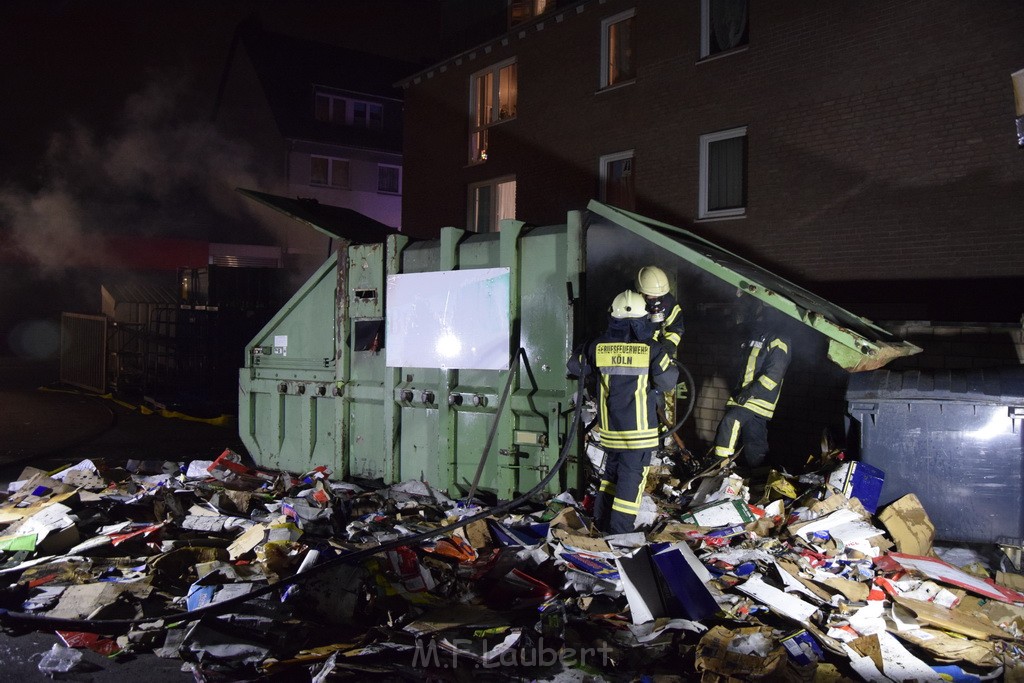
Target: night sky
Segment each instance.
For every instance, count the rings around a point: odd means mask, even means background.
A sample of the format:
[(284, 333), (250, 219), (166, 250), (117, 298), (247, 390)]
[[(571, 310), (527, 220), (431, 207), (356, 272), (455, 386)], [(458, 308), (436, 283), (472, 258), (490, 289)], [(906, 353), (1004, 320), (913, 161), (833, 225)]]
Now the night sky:
[(108, 277), (91, 265), (117, 258), (101, 253), (103, 236), (110, 234), (202, 239), (212, 227), (238, 222), (237, 230), (248, 230), (251, 221), (239, 213), (235, 187), (258, 187), (260, 171), (237, 141), (220, 137), (210, 120), (236, 26), (254, 16), (270, 31), (423, 64), (436, 56), (440, 0), (3, 0), (0, 4), (0, 91), (4, 96), (0, 116), (0, 352), (46, 356), (56, 347), (56, 322), (61, 311), (95, 312), (99, 305), (97, 279)]
[(101, 136), (118, 124), (128, 97), (156, 83), (175, 83), (178, 94), (175, 103), (183, 117), (209, 117), (235, 25), (255, 13), (269, 30), (413, 61), (427, 59), (431, 46), (422, 29), (430, 23), (434, 0), (246, 0), (5, 0), (0, 6), (0, 77), (5, 103), (0, 114), (4, 132), (0, 137), (0, 183), (25, 183), (31, 187), (46, 183), (45, 154), (54, 136), (77, 124)]

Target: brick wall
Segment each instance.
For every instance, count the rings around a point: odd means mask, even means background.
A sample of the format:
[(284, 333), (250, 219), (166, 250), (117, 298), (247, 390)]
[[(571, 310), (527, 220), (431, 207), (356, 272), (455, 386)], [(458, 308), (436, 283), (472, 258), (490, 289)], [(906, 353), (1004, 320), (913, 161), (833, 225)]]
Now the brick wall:
[[(1016, 148), (1009, 74), (1024, 65), (1024, 4), (1011, 0), (969, 4), (952, 0), (844, 3), (791, 0), (751, 4), (749, 48), (714, 60), (699, 61), (699, 2), (592, 0), (565, 9), (420, 74), (406, 90), (404, 223), (410, 234), (431, 235), (442, 225), (465, 225), (467, 184), (510, 174), (517, 176), (517, 217), (535, 224), (563, 223), (566, 210), (581, 208), (598, 194), (599, 156), (633, 148), (639, 213), (687, 227), (805, 285), (848, 281), (998, 278), (1024, 278), (1024, 154)], [(748, 126), (748, 214), (740, 220), (696, 221), (699, 135), (742, 125)], [(518, 118), (492, 127), (488, 162), (468, 166), (468, 84), (471, 73), (514, 55), (519, 67)], [(601, 19), (635, 6), (638, 74), (633, 84), (599, 92)]]
[[(773, 310), (765, 312), (765, 325), (788, 336), (791, 342), (791, 363), (786, 375), (775, 415), (769, 424), (770, 457), (773, 464), (785, 466), (789, 471), (800, 471), (810, 455), (820, 452), (821, 435), (827, 432), (834, 441), (841, 442), (844, 434), (845, 396), (848, 374), (827, 358), (827, 338), (805, 325)], [(751, 336), (748, 325), (737, 321), (736, 313), (746, 302), (737, 300), (735, 291), (705, 278), (688, 279), (684, 278), (681, 290), (683, 300), (698, 302), (685, 307), (686, 332), (681, 347), (680, 360), (692, 375), (697, 391), (692, 416), (682, 428), (684, 441), (692, 452), (703, 452), (712, 446), (716, 430), (725, 410), (725, 405), (741, 374), (747, 351), (740, 346)]]

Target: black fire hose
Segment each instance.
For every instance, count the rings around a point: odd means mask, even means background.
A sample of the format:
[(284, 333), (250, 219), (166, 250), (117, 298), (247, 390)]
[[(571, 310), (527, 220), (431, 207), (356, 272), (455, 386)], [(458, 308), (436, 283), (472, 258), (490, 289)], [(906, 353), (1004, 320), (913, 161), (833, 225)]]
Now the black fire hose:
[(105, 634), (122, 633), (134, 627), (164, 621), (171, 623), (193, 622), (208, 616), (220, 615), (252, 599), (272, 593), (282, 587), (300, 583), (334, 567), (354, 563), (385, 551), (420, 542), (450, 532), (491, 516), (508, 512), (543, 490), (564, 465), (575, 440), (581, 417), (583, 401), (583, 381), (581, 377), (578, 382), (573, 416), (557, 461), (543, 479), (528, 492), (515, 499), (498, 505), (443, 527), (387, 541), (375, 547), (363, 549), (333, 558), (306, 570), (246, 594), (218, 602), (185, 613), (172, 613), (140, 619), (62, 619), (0, 609), (0, 624), (40, 630), (73, 630)]
[(671, 436), (677, 432), (688, 418), (692, 412), (695, 405), (696, 395), (696, 391), (692, 375), (684, 365), (678, 363), (678, 368), (685, 377), (686, 385), (688, 388), (688, 394), (687, 407), (682, 417), (678, 419), (674, 426), (661, 436)]

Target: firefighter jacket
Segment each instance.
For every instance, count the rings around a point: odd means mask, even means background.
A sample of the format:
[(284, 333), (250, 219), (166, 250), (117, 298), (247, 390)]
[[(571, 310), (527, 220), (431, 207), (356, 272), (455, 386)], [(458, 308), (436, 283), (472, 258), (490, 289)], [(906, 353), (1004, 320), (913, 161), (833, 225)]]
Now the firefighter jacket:
[(681, 308), (672, 294), (668, 293), (659, 298), (665, 311), (665, 319), (662, 323), (658, 324), (654, 334), (654, 339), (663, 343), (671, 358), (675, 358), (684, 332), (683, 318)]
[(678, 369), (672, 362), (664, 346), (647, 335), (646, 341), (639, 339), (629, 326), (630, 321), (612, 319), (606, 332), (588, 345), (582, 354), (575, 355), (568, 363), (570, 374), (585, 376), (592, 368), (598, 372), (598, 403), (602, 446), (609, 450), (642, 450), (658, 448), (659, 443), (659, 425), (656, 412), (656, 391), (667, 392), (674, 388), (678, 379)]
[(740, 406), (756, 414), (769, 419), (773, 417), (782, 386), (783, 380), (791, 359), (791, 344), (788, 338), (773, 334), (768, 333), (757, 336), (743, 345), (748, 351), (739, 388), (727, 402), (727, 407)]

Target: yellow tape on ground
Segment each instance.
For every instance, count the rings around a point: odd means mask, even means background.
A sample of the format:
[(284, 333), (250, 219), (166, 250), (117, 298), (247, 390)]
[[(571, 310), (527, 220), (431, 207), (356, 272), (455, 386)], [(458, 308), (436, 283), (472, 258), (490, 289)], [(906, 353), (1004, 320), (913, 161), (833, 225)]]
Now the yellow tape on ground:
[(77, 390), (57, 389), (46, 387), (40, 387), (36, 390), (57, 393), (65, 393), (79, 395), (90, 395), (109, 400), (129, 410), (137, 411), (141, 414), (148, 415), (156, 414), (166, 418), (177, 419), (206, 423), (216, 426), (229, 426), (232, 422), (233, 415), (223, 414), (213, 418), (201, 418), (166, 409), (154, 410), (146, 406), (129, 403), (116, 398), (111, 394), (94, 394)]

